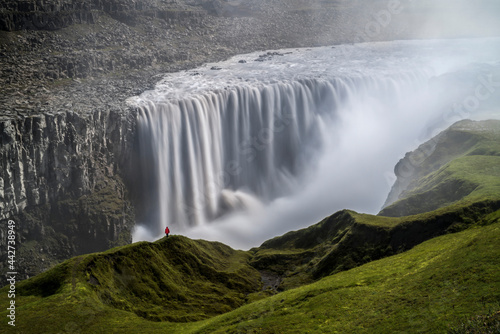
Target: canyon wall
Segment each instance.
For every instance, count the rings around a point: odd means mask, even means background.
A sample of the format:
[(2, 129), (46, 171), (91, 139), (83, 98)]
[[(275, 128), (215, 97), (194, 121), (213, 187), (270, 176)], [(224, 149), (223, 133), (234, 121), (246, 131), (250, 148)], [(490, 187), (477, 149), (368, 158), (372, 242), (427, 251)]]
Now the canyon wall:
[[(131, 242), (131, 229), (136, 221), (129, 190), (134, 179), (135, 114), (130, 111), (110, 110), (84, 114), (69, 112), (55, 114), (45, 113), (23, 117), (3, 118), (0, 122), (0, 162), (2, 172), (0, 176), (0, 218), (3, 223), (12, 220), (16, 222), (17, 263), (15, 268), (25, 277), (36, 274), (56, 262), (74, 255), (106, 249), (117, 245)], [(0, 237), (0, 246), (5, 247), (7, 240), (6, 234)], [(7, 261), (1, 261), (0, 267), (6, 265)], [(2, 251), (2, 258), (7, 255)]]
[[(10, 31), (27, 29), (34, 30), (55, 30), (67, 27), (74, 24), (94, 24), (99, 16), (105, 13), (121, 21), (134, 24), (136, 18), (142, 15), (153, 17), (160, 17), (172, 20), (180, 20), (198, 16), (202, 12), (190, 11), (179, 11), (178, 5), (176, 0), (164, 1), (160, 2), (152, 0), (131, 1), (127, 0), (114, 0), (110, 1), (94, 0), (59, 0), (55, 1), (33, 0), (24, 0), (22, 1), (4, 1), (0, 2), (0, 6), (3, 10), (0, 13), (0, 30)], [(171, 10), (173, 5), (177, 10)]]

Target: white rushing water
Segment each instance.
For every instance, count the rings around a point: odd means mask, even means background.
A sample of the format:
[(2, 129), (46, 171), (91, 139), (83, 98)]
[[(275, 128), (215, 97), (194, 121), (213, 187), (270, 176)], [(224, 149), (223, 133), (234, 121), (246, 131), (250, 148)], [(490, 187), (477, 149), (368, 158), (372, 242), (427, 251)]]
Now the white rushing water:
[(138, 224), (134, 240), (152, 240), (161, 236), (166, 225), (170, 226), (173, 233), (221, 241), (240, 248), (251, 247), (274, 235), (309, 225), (343, 207), (373, 214), (380, 209), (395, 177), (392, 170), (398, 159), (437, 131), (459, 119), (497, 115), (490, 108), (498, 95), (500, 48), (499, 39), (387, 42), (307, 49), (280, 50), (269, 54), (264, 52), (238, 56), (217, 64), (209, 64), (197, 69), (166, 75), (155, 88), (129, 100), (140, 108), (138, 124), (142, 167), (141, 173), (149, 207), (145, 220)]

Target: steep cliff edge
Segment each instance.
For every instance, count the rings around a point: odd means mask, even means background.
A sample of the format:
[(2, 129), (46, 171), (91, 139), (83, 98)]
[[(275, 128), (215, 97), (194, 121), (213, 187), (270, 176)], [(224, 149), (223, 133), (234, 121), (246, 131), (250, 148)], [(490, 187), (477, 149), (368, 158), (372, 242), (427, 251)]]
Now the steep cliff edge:
[(500, 121), (492, 120), (476, 122), (468, 120), (464, 120), (456, 123), (435, 137), (419, 146), (417, 150), (407, 153), (404, 158), (399, 161), (395, 168), (397, 179), (392, 188), (384, 207), (379, 214), (383, 216), (404, 216), (417, 214), (430, 211), (453, 204), (472, 202), (478, 198), (496, 198), (500, 192), (499, 176), (500, 177)]
[[(54, 114), (46, 113), (27, 117), (3, 118), (0, 122), (0, 162), (2, 172), (0, 176), (0, 219), (3, 223), (10, 219), (16, 222), (16, 237), (18, 257), (17, 270), (23, 277), (34, 275), (60, 261), (74, 255), (106, 249), (115, 245), (131, 242), (131, 229), (134, 223), (134, 211), (130, 201), (130, 183), (124, 184), (123, 178), (133, 180), (135, 117), (131, 112), (110, 111), (80, 114), (70, 112)], [(0, 246), (5, 248), (7, 239), (2, 228)], [(1, 266), (6, 266), (6, 261), (2, 261)], [(2, 252), (2, 260), (7, 255)]]

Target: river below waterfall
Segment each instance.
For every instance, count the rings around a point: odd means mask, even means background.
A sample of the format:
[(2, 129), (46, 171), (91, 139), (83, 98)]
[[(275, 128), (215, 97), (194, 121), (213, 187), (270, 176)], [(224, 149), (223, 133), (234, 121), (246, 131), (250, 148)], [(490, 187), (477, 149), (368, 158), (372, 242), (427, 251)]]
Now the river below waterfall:
[(148, 212), (137, 225), (133, 241), (158, 239), (167, 224), (173, 233), (223, 242), (237, 248), (252, 247), (273, 236), (317, 222), (331, 213), (345, 208), (367, 213), (378, 213), (395, 179), (393, 167), (405, 153), (460, 119), (500, 118), (498, 106), (500, 101), (500, 38), (470, 40), (395, 41), (301, 49), (277, 50), (240, 55), (223, 62), (205, 65), (197, 69), (164, 75), (155, 88), (128, 100), (139, 108), (138, 125), (141, 162), (140, 176)]

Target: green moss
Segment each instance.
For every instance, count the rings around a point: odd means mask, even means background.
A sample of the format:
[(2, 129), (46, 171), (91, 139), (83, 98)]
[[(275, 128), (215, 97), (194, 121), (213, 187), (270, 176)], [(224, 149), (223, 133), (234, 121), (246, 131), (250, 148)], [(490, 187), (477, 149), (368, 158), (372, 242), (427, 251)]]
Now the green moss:
[(457, 204), (419, 215), (395, 218), (362, 214), (347, 210), (340, 211), (318, 223), (302, 230), (290, 232), (265, 242), (261, 247), (252, 250), (251, 264), (259, 270), (270, 271), (282, 279), (278, 290), (285, 290), (313, 282), (317, 279), (337, 272), (344, 271), (381, 258), (405, 251), (424, 241), (443, 234), (458, 232), (477, 225), (490, 223), (496, 219), (494, 212), (500, 208), (500, 198), (495, 201), (485, 200), (461, 205)]
[(500, 225), (496, 224), (440, 237), (426, 242), (405, 253), (369, 263), (360, 267), (325, 278), (316, 283), (291, 290), (241, 308), (230, 313), (208, 320), (202, 330), (196, 333), (230, 333), (239, 331), (265, 333), (285, 332), (290, 333), (353, 333), (442, 332), (458, 323), (464, 315), (472, 315), (496, 305), (500, 299), (499, 248), (495, 246), (500, 243)]
[(153, 321), (166, 321), (183, 322), (199, 320), (229, 311), (244, 304), (247, 295), (260, 290), (260, 274), (247, 264), (249, 254), (242, 251), (236, 251), (223, 244), (204, 241), (196, 241), (180, 236), (172, 236), (153, 243), (144, 242), (122, 247), (118, 247), (103, 253), (91, 254), (70, 260), (34, 278), (23, 282), (19, 288), (23, 296), (32, 296), (51, 297), (72, 301), (91, 299), (92, 305), (107, 308), (131, 312), (142, 318)]
[[(149, 333), (367, 333), (438, 332), (467, 333), (481, 326), (480, 321), (497, 326), (496, 312), (500, 302), (500, 205), (498, 137), (486, 130), (479, 135), (454, 133), (447, 140), (457, 135), (466, 145), (468, 154), (449, 153), (453, 158), (424, 177), (412, 195), (397, 205), (408, 205), (411, 199), (422, 208), (438, 202), (436, 210), (402, 217), (371, 216), (347, 210), (339, 211), (315, 225), (274, 238), (247, 252), (234, 250), (224, 244), (173, 236), (152, 243), (141, 242), (71, 259), (36, 277), (19, 283), (16, 307), (22, 318), (15, 330), (27, 332), (36, 327), (40, 332)], [(98, 191), (75, 202), (60, 203), (65, 210), (96, 210), (119, 216), (122, 205), (112, 187), (104, 184)], [(257, 269), (281, 280), (280, 293), (271, 288), (261, 292), (261, 277)], [(9, 303), (5, 287), (0, 292), (0, 304)], [(473, 323), (463, 321), (478, 314), (490, 314)], [(24, 247), (36, 250), (38, 244), (29, 243)]]
[(436, 143), (435, 151), (421, 159), (413, 158), (421, 163), (415, 167), (415, 178), (409, 186), (410, 190), (403, 193), (402, 198), (381, 211), (380, 216), (397, 216), (412, 215), (431, 211), (455, 204), (466, 205), (479, 200), (499, 198), (500, 190), (500, 121), (491, 120), (486, 122), (480, 122), (462, 121), (447, 130), (437, 139), (433, 139)]
[(464, 334), (487, 333), (500, 333), (500, 305), (497, 308), (498, 311), (488, 314), (475, 316), (468, 319), (458, 326), (453, 328), (448, 331), (449, 334)]
[(18, 288), (19, 293), (23, 296), (27, 296), (31, 295), (36, 296), (47, 297), (55, 294), (61, 290), (68, 279), (70, 275), (68, 268), (68, 261), (62, 264), (58, 265), (52, 269), (39, 275), (34, 278), (29, 279), (21, 283)]
[[(260, 292), (260, 275), (247, 263), (260, 251), (256, 248), (250, 252), (236, 251), (222, 244), (176, 236), (162, 239), (154, 243), (142, 242), (72, 259), (36, 277), (19, 283), (16, 302), (18, 314), (24, 315), (17, 330), (27, 331), (35, 324), (44, 332), (85, 330), (97, 333), (116, 333), (145, 331), (149, 333), (215, 333), (248, 332), (271, 333), (275, 332), (300, 333), (309, 331), (318, 333), (339, 332), (379, 333), (413, 331), (441, 332), (461, 323), (464, 317), (482, 313), (500, 301), (500, 248), (500, 228), (497, 210), (482, 216), (475, 228), (426, 241), (407, 252), (370, 262), (350, 270), (336, 273), (309, 285), (303, 285), (311, 281), (305, 269), (309, 264), (299, 264), (287, 284), (299, 287), (277, 294), (270, 290)], [(260, 255), (296, 256), (305, 250), (262, 248)], [(404, 218), (394, 229), (408, 223), (411, 232), (411, 218)], [(4, 288), (0, 293), (0, 303), (8, 302)], [(353, 217), (357, 214), (341, 212), (336, 217)], [(355, 262), (356, 252), (346, 253)], [(288, 234), (287, 242), (293, 241)], [(370, 218), (362, 214), (362, 219)], [(277, 238), (273, 243), (280, 244)]]

